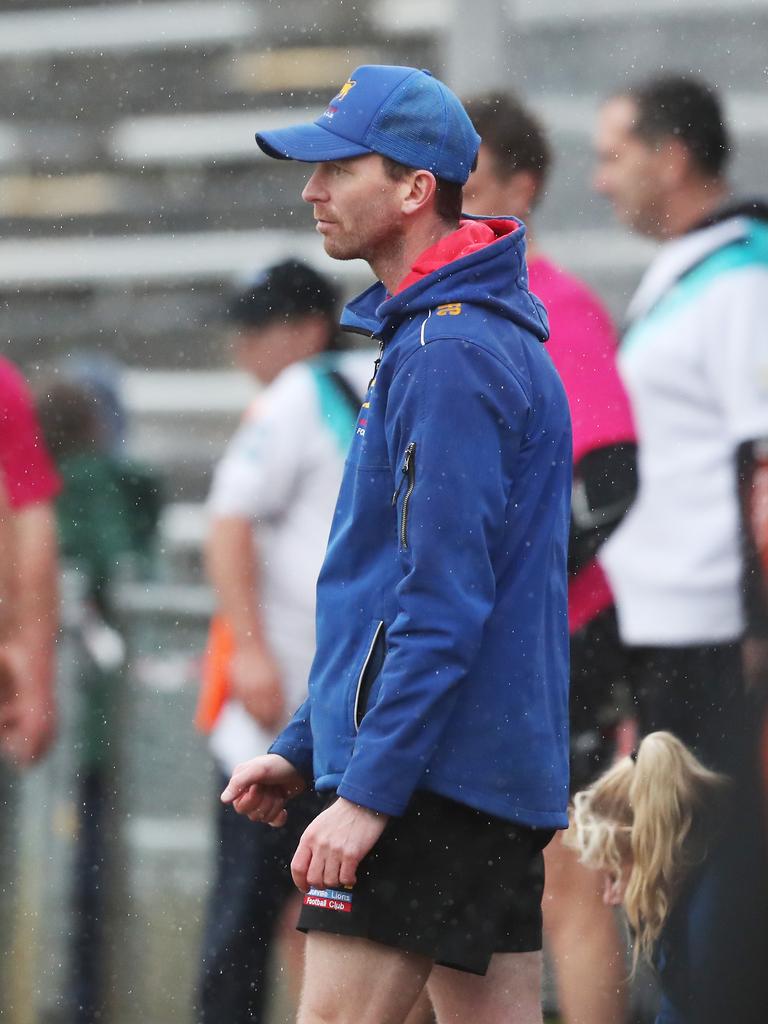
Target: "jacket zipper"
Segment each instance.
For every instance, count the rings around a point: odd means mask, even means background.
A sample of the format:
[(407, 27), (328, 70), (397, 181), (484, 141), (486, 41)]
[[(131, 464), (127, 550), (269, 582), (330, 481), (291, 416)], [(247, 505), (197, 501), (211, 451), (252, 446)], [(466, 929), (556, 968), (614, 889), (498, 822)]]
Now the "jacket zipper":
[(408, 548), (407, 534), (409, 502), (415, 485), (415, 454), (416, 446), (415, 442), (411, 442), (406, 448), (401, 471), (402, 477), (392, 499), (392, 506), (396, 505), (403, 487), (407, 482), (407, 487), (404, 495), (400, 518), (400, 528), (399, 533), (401, 547)]
[(363, 706), (363, 698), (368, 696), (370, 689), (364, 691), (363, 687), (366, 677), (367, 670), (370, 664), (380, 635), (384, 626), (383, 620), (378, 623), (358, 677), (355, 696), (353, 716), (355, 730), (359, 731), (360, 726), (365, 710)]
[(378, 356), (375, 360), (373, 374), (369, 382), (368, 387), (369, 391), (376, 379), (380, 365), (384, 352), (384, 343), (383, 339), (379, 339), (379, 345)]

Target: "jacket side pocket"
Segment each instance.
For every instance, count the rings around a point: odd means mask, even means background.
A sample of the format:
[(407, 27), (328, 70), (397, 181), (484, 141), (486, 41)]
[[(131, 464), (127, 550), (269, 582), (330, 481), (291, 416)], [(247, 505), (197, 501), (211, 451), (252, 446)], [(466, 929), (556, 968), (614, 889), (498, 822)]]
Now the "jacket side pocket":
[(368, 703), (374, 683), (381, 671), (386, 651), (384, 622), (380, 619), (376, 626), (358, 676), (353, 707), (353, 719), (355, 731), (359, 730), (363, 718), (368, 708)]

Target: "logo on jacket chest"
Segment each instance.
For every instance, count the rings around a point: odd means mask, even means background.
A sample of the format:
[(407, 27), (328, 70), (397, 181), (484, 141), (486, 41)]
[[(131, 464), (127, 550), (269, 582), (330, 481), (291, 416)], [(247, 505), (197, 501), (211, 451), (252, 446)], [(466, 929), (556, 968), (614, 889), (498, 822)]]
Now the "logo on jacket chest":
[(356, 429), (356, 436), (365, 437), (368, 420), (368, 412), (370, 408), (370, 402), (368, 401), (363, 403), (358, 419)]

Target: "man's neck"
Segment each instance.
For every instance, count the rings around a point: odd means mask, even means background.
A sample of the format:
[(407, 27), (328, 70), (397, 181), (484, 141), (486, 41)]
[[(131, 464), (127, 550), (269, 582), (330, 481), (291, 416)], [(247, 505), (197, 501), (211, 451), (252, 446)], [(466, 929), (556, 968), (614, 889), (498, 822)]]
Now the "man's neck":
[(434, 217), (422, 225), (414, 225), (395, 240), (389, 247), (378, 252), (367, 261), (377, 278), (382, 281), (390, 295), (395, 294), (400, 283), (407, 275), (420, 255), (432, 246), (458, 229), (458, 224), (451, 224)]
[(525, 224), (526, 230), (525, 240), (526, 244), (526, 259), (530, 261), (538, 258), (541, 254), (540, 250), (534, 238), (533, 229), (530, 217), (524, 217), (523, 220)]
[(660, 238), (667, 239), (681, 236), (711, 215), (722, 205), (728, 194), (727, 184), (721, 179), (701, 181), (688, 186), (669, 201), (667, 211)]

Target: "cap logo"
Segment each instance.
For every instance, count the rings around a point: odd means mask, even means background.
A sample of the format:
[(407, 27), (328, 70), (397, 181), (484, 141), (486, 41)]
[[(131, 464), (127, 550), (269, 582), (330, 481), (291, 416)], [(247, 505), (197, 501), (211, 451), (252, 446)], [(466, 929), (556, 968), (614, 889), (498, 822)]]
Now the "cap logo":
[(335, 101), (340, 102), (345, 98), (352, 88), (356, 85), (356, 80), (348, 79), (343, 86), (335, 98)]
[(331, 101), (324, 114), (325, 118), (332, 119), (337, 110), (337, 104), (344, 100), (353, 87), (357, 84), (355, 80), (348, 79), (341, 88), (335, 97)]

